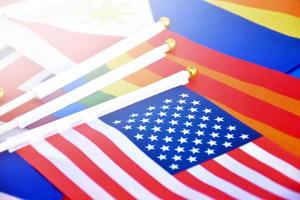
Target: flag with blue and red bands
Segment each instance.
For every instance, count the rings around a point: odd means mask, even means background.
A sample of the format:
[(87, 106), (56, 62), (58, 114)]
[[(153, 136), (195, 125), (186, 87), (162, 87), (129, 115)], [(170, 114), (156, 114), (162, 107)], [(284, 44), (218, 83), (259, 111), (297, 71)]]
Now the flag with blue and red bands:
[(258, 133), (245, 125), (203, 97), (191, 91), (184, 86), (180, 86), (117, 111), (100, 118), (102, 120), (108, 124), (116, 128), (125, 135), (146, 154), (171, 174), (177, 173), (228, 152), (261, 136)]
[[(261, 65), (265, 67), (288, 73), (298, 68), (300, 63), (300, 40), (274, 31), (247, 20), (201, 0), (192, 0), (188, 1), (174, 0), (167, 0), (163, 1), (157, 0), (150, 0), (153, 16), (157, 20), (162, 16), (167, 16), (171, 19), (172, 23), (169, 29), (188, 38), (193, 41), (226, 54)], [(299, 77), (299, 74), (294, 75)]]

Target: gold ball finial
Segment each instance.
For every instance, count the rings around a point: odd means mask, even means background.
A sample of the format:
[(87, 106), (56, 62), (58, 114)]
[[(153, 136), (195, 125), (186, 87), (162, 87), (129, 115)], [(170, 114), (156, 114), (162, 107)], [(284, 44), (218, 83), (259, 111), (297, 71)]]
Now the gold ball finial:
[(2, 88), (0, 88), (0, 99), (4, 97), (4, 89)]
[(195, 78), (198, 74), (198, 68), (195, 66), (188, 66), (186, 69), (187, 73), (188, 71), (190, 75), (190, 79), (191, 79)]
[(167, 17), (161, 17), (159, 21), (167, 28), (169, 27), (171, 22), (169, 18)]
[(174, 39), (170, 38), (165, 41), (165, 42), (169, 47), (170, 50), (168, 51), (171, 51), (175, 49), (176, 47), (176, 41)]

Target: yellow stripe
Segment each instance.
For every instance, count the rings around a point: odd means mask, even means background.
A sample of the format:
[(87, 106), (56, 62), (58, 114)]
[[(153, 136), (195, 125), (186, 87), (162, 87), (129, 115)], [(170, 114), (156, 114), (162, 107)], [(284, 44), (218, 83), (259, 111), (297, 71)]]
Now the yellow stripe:
[(120, 96), (135, 90), (139, 88), (139, 86), (133, 84), (125, 80), (121, 80), (117, 82), (101, 90), (101, 91), (112, 95), (118, 97), (116, 96)]
[(132, 60), (133, 58), (127, 53), (125, 53), (120, 56), (114, 59), (106, 64), (107, 67), (112, 70), (117, 68), (122, 65)]
[(294, 137), (289, 135), (263, 123), (246, 116), (241, 114), (226, 106), (216, 101), (210, 99), (210, 102), (211, 101), (224, 110), (250, 127), (258, 132), (264, 136), (278, 145), (292, 153), (297, 156), (300, 156), (300, 140)]
[(289, 36), (300, 38), (300, 18), (283, 13), (256, 8), (239, 5), (234, 3), (217, 0), (205, 0), (208, 2), (216, 6), (235, 14), (268, 28)]
[(272, 105), (280, 108), (296, 115), (300, 117), (300, 101), (283, 95), (270, 90), (260, 86), (243, 81), (222, 73), (212, 70), (193, 62), (171, 55), (166, 56), (171, 60), (184, 66), (194, 65), (197, 66), (200, 73), (205, 75), (222, 83), (242, 92), (256, 98), (266, 102)]

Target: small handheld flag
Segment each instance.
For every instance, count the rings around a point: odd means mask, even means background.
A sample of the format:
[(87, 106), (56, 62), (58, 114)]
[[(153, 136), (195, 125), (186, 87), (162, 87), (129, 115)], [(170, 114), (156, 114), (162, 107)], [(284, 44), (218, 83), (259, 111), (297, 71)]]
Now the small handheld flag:
[(96, 69), (100, 66), (122, 54), (123, 53), (128, 51), (141, 44), (166, 29), (166, 27), (170, 25), (166, 18), (162, 18), (162, 20), (143, 30), (129, 37), (124, 39), (92, 57), (79, 64), (78, 66), (73, 67), (66, 71), (40, 84), (28, 92), (22, 95), (8, 103), (0, 107), (0, 116), (1, 116), (13, 110), (23, 104), (35, 98), (41, 99), (56, 91), (61, 88), (83, 76)]
[(84, 85), (41, 106), (20, 116), (9, 122), (0, 126), (0, 135), (5, 133), (8, 131), (18, 127), (22, 129), (35, 122), (43, 118), (84, 98), (113, 83), (126, 77), (139, 70), (144, 68), (149, 65), (165, 57), (167, 52), (171, 51), (175, 48), (176, 44), (175, 40), (171, 39), (167, 39), (166, 43), (156, 48), (133, 60), (125, 64), (114, 70), (109, 72), (104, 75), (97, 78)]
[(194, 77), (197, 73), (197, 67), (188, 67), (186, 71), (181, 71), (175, 74), (154, 83), (132, 92), (90, 108), (68, 116), (23, 133), (23, 134), (9, 138), (4, 142), (0, 144), (0, 153), (7, 150), (14, 151), (25, 146), (37, 141), (41, 140), (54, 134), (59, 131), (65, 130), (76, 125), (93, 119), (99, 116), (101, 116), (135, 103), (149, 97), (178, 86), (185, 85), (189, 82), (189, 79)]

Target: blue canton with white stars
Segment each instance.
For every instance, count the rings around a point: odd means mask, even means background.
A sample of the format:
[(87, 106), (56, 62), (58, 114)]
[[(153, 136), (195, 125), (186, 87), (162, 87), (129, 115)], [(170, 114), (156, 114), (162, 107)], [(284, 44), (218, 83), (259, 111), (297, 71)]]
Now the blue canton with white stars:
[(153, 160), (170, 173), (174, 174), (230, 151), (261, 136), (256, 132), (227, 113), (203, 97), (191, 91), (184, 86), (180, 86), (149, 98), (100, 118), (101, 120), (117, 129), (126, 136), (140, 149)]

